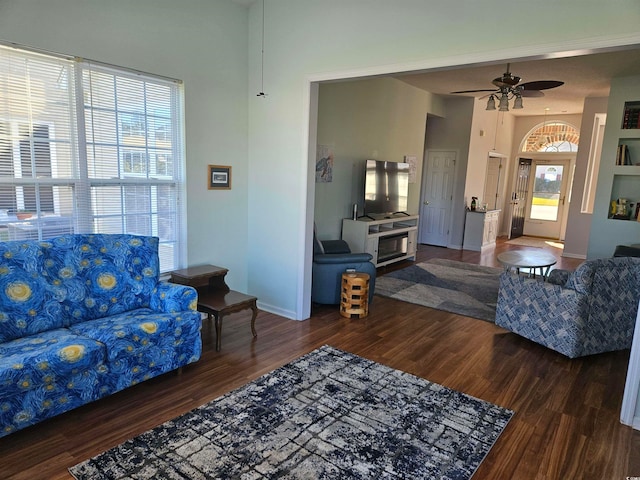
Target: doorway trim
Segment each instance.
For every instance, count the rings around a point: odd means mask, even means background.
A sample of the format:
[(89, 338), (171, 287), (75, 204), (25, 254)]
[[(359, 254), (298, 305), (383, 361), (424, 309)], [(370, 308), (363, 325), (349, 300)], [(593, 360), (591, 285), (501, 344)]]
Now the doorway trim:
[(418, 61), (374, 66), (301, 75), (302, 100), (301, 117), (303, 123), (301, 143), (302, 152), (306, 152), (307, 158), (300, 172), (304, 177), (301, 181), (300, 203), (306, 206), (306, 211), (301, 211), (298, 218), (300, 247), (297, 256), (299, 287), (297, 293), (295, 318), (301, 320), (309, 318), (311, 311), (311, 277), (313, 236), (312, 232), (315, 185), (310, 179), (314, 178), (315, 150), (312, 146), (317, 136), (318, 96), (318, 86), (319, 82), (353, 79), (364, 79), (368, 77), (382, 75), (392, 75), (404, 72), (434, 70), (465, 65), (483, 66), (503, 64), (506, 58), (512, 61), (523, 60), (539, 60), (559, 58), (636, 48), (640, 45), (640, 32), (624, 36), (614, 35), (543, 44), (527, 45), (495, 50), (443, 57), (430, 58)]
[(635, 415), (640, 389), (640, 302), (635, 325), (635, 329), (632, 344), (624, 392), (621, 409), (620, 418), (621, 423), (632, 427), (637, 430), (640, 430), (640, 408), (638, 408), (638, 416)]

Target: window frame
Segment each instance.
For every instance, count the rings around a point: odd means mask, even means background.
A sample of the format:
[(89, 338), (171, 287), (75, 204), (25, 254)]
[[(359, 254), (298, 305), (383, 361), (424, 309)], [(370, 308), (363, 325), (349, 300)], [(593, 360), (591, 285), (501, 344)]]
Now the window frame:
[[(48, 122), (39, 118), (29, 119), (28, 128), (31, 133), (36, 124), (46, 124), (49, 131), (48, 138), (35, 138), (32, 133), (24, 139), (17, 135), (6, 135), (12, 143), (13, 177), (0, 175), (0, 187), (13, 186), (18, 210), (18, 189), (26, 187), (52, 188), (54, 211), (61, 212), (56, 206), (56, 187), (69, 188), (70, 204), (65, 207), (73, 222), (73, 231), (80, 233), (131, 233), (158, 236), (160, 240), (161, 273), (185, 266), (187, 258), (186, 223), (186, 163), (184, 147), (184, 89), (181, 81), (89, 60), (44, 52), (0, 42), (0, 49), (15, 57), (19, 69), (24, 67), (18, 62), (24, 62), (26, 71), (31, 57), (35, 57), (43, 71), (60, 66), (61, 76), (58, 87), (63, 84), (69, 88), (68, 122), (69, 150), (61, 160), (56, 157), (56, 145), (60, 140), (50, 133), (56, 129), (55, 121)], [(86, 91), (83, 80), (94, 73), (113, 77), (114, 82), (122, 81), (151, 92), (150, 96), (133, 100), (131, 105), (142, 105), (143, 112), (124, 112), (128, 96), (121, 105), (115, 91), (113, 102), (116, 115), (114, 148), (116, 152), (117, 175), (106, 178), (92, 174), (91, 167), (101, 163), (94, 149), (90, 158), (88, 149), (95, 147), (96, 140), (87, 129), (87, 113), (93, 110), (94, 93)], [(34, 143), (46, 141), (50, 176), (21, 177), (20, 162), (30, 161), (32, 173), (37, 166), (36, 150)], [(120, 213), (113, 215), (92, 202), (98, 191), (120, 190)], [(140, 205), (150, 204), (146, 212), (127, 212), (127, 200), (132, 186), (149, 192), (140, 197)], [(37, 239), (42, 240), (50, 237), (44, 231), (47, 218), (41, 210), (38, 196), (36, 192), (37, 211), (30, 223), (37, 229)], [(19, 128), (20, 118), (0, 109), (0, 121), (9, 125), (9, 129)], [(127, 220), (138, 222), (146, 218), (149, 224), (148, 232), (131, 232), (126, 228)], [(126, 172), (124, 157), (127, 153), (137, 158), (131, 163), (145, 166), (138, 172)], [(105, 232), (100, 220), (111, 216), (113, 229)], [(8, 225), (20, 222), (17, 218), (4, 218), (0, 213), (0, 225)], [(25, 160), (21, 154), (22, 142), (28, 142), (30, 158)], [(127, 145), (126, 137), (138, 136), (141, 145)], [(3, 85), (11, 85), (24, 80), (18, 76), (16, 81), (8, 76)], [(63, 162), (65, 175), (56, 175), (59, 160)], [(45, 83), (42, 95), (45, 100), (51, 97), (47, 88), (53, 88)], [(152, 109), (165, 104), (169, 106), (160, 114)], [(160, 156), (165, 167), (161, 173), (158, 169)], [(159, 198), (158, 192), (170, 192), (167, 198)], [(156, 131), (160, 128), (164, 134), (156, 140)], [(112, 157), (102, 161), (114, 162)], [(130, 132), (126, 128), (126, 122), (130, 124)], [(169, 230), (171, 237), (163, 237)], [(108, 171), (104, 168), (93, 171)], [(32, 101), (27, 94), (27, 102)]]

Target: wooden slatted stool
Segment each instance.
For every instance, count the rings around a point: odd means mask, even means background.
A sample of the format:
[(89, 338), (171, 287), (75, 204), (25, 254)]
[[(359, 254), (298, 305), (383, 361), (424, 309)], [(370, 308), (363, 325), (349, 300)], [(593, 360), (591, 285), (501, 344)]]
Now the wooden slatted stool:
[(348, 318), (362, 318), (368, 316), (369, 275), (365, 273), (349, 272), (342, 273), (341, 294), (341, 299), (340, 312), (341, 316)]

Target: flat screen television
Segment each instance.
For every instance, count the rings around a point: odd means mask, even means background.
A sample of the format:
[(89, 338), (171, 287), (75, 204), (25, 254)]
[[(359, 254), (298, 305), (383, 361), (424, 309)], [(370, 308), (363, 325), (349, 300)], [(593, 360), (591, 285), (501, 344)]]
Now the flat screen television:
[(401, 212), (405, 213), (408, 208), (409, 164), (407, 163), (372, 160), (367, 160), (365, 170), (365, 183), (364, 190), (365, 194), (364, 203), (364, 210), (365, 216), (376, 214), (386, 215)]

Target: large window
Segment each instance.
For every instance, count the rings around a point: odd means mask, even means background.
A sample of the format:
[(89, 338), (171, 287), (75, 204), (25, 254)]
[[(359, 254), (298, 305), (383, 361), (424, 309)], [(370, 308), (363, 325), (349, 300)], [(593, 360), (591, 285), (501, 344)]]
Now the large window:
[(169, 271), (182, 265), (186, 256), (184, 239), (180, 233), (185, 231), (183, 209), (182, 89), (179, 82), (76, 59), (49, 55), (0, 45), (0, 240), (44, 239), (65, 233), (125, 233), (159, 236), (161, 271)]

